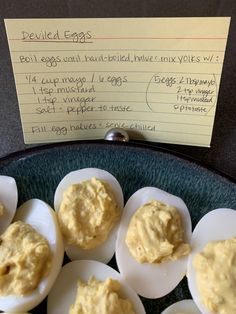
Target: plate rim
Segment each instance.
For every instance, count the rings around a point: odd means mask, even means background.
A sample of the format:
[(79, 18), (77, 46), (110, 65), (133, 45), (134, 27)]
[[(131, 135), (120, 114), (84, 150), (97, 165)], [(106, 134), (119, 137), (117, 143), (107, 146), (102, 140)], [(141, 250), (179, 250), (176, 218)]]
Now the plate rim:
[(12, 152), (0, 158), (0, 167), (2, 163), (8, 163), (22, 159), (30, 156), (39, 154), (45, 151), (49, 151), (53, 149), (68, 147), (85, 146), (93, 145), (104, 146), (129, 147), (134, 149), (136, 148), (140, 149), (149, 150), (153, 152), (160, 152), (182, 160), (206, 170), (215, 175), (217, 175), (229, 181), (234, 184), (236, 184), (236, 178), (233, 177), (201, 161), (183, 153), (178, 152), (168, 148), (158, 146), (159, 143), (136, 141), (135, 140), (126, 142), (116, 141), (111, 141), (99, 139), (95, 140), (81, 140), (60, 142), (50, 143), (45, 143), (41, 145), (27, 147), (24, 149), (18, 151)]

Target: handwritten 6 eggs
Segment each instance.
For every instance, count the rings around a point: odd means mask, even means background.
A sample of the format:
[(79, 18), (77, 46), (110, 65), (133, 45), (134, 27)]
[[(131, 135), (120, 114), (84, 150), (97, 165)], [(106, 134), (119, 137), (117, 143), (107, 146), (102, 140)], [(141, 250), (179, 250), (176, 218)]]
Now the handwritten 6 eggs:
[[(116, 202), (120, 210), (122, 210), (124, 205), (123, 197), (123, 193), (120, 185), (116, 178), (111, 174), (107, 171), (96, 168), (85, 168), (79, 170), (68, 173), (61, 181), (58, 186), (55, 193), (54, 200), (54, 206), (56, 211), (58, 211), (63, 199), (63, 195), (65, 191), (69, 186), (83, 182), (95, 178), (105, 182), (108, 184), (112, 191)], [(69, 245), (65, 244), (66, 248), (65, 247), (66, 253), (71, 260), (84, 259), (91, 259), (100, 261), (106, 263), (111, 259), (114, 254), (115, 250), (115, 245), (116, 237), (119, 223), (118, 221), (110, 232), (105, 242), (96, 247), (92, 249), (82, 249), (78, 246), (74, 245)], [(80, 210), (80, 208), (77, 209)]]
[(37, 199), (33, 199), (28, 201), (19, 207), (14, 218), (14, 222), (19, 220), (30, 225), (47, 240), (52, 254), (51, 266), (48, 274), (42, 278), (37, 288), (32, 293), (21, 296), (9, 295), (0, 297), (0, 310), (12, 312), (25, 312), (30, 310), (40, 303), (45, 298), (49, 292), (61, 268), (64, 254), (64, 247), (54, 211), (43, 201)]
[(121, 221), (116, 244), (116, 259), (119, 270), (130, 285), (139, 295), (149, 298), (159, 298), (166, 295), (173, 290), (186, 274), (187, 260), (187, 256), (181, 258), (174, 261), (166, 261), (160, 264), (150, 263), (139, 263), (131, 254), (125, 242), (125, 239), (130, 221), (136, 210), (151, 200), (157, 200), (177, 208), (181, 218), (185, 236), (184, 241), (189, 243), (191, 238), (191, 220), (189, 212), (183, 200), (175, 196), (154, 187), (145, 187), (135, 192), (129, 199), (125, 206)]

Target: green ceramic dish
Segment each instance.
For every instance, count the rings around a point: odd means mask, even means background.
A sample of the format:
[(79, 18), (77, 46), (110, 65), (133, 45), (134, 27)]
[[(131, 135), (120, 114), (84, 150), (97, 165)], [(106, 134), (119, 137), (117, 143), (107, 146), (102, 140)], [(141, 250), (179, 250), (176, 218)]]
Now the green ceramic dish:
[[(53, 206), (54, 192), (59, 182), (68, 172), (85, 167), (97, 167), (111, 172), (118, 180), (123, 188), (125, 201), (137, 190), (145, 186), (154, 186), (180, 197), (184, 200), (190, 211), (194, 228), (200, 218), (210, 210), (221, 207), (236, 208), (236, 184), (228, 179), (195, 163), (168, 152), (147, 146), (128, 144), (92, 141), (94, 142), (78, 142), (50, 145), (15, 154), (0, 160), (0, 174), (12, 176), (16, 179), (19, 193), (19, 205), (31, 198), (39, 198)], [(155, 313), (157, 314), (176, 301), (191, 297), (185, 279), (168, 295), (160, 299), (150, 300), (142, 298), (147, 314)], [(40, 305), (30, 313), (46, 313), (46, 300)], [(109, 264), (116, 269), (115, 258)]]

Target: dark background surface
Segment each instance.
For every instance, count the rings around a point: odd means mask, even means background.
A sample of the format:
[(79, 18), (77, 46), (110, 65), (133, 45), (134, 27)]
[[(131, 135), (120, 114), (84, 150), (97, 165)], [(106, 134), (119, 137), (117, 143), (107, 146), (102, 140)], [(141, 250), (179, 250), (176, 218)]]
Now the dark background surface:
[(154, 144), (186, 155), (191, 157), (210, 167), (220, 171), (236, 179), (236, 116), (235, 112), (236, 98), (236, 73), (235, 69), (236, 55), (236, 24), (235, 20), (236, 16), (236, 0), (167, 0), (163, 1), (159, 0), (99, 0), (33, 0), (29, 1), (23, 0), (0, 0), (0, 14), (1, 18), (0, 23), (0, 157), (6, 156), (10, 153), (31, 147), (24, 144), (17, 99), (10, 57), (3, 18), (52, 18), (63, 17), (67, 18), (94, 17), (200, 17), (231, 16), (231, 24), (223, 69), (213, 134), (211, 148), (192, 147), (180, 145), (160, 144)]

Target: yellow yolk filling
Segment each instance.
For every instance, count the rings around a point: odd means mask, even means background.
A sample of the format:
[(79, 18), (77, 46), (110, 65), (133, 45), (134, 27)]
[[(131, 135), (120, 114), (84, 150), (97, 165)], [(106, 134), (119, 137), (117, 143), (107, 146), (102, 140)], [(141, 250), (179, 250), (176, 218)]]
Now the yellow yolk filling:
[(0, 217), (3, 216), (5, 209), (4, 205), (0, 202)]
[(139, 263), (160, 263), (169, 260), (175, 260), (190, 253), (190, 246), (184, 242), (184, 232), (181, 221), (180, 215), (175, 207), (153, 200), (139, 208), (131, 218), (125, 240), (131, 254)]
[(115, 280), (109, 278), (104, 281), (99, 281), (92, 277), (87, 283), (83, 283), (79, 281), (76, 299), (74, 304), (70, 308), (69, 314), (135, 314), (132, 304), (129, 300), (121, 297), (121, 287), (119, 281)]
[(202, 301), (208, 310), (214, 313), (221, 314), (236, 314), (236, 237), (231, 239), (214, 242), (210, 242), (204, 247), (203, 252), (196, 255), (193, 261), (193, 265), (197, 273), (197, 283)]
[(51, 255), (50, 248), (46, 239), (42, 236), (29, 225), (19, 221), (17, 221), (9, 226), (6, 230), (0, 237), (0, 296), (15, 295), (25, 295), (31, 293), (35, 289), (36, 289), (41, 279), (46, 276), (51, 266)]
[(67, 244), (77, 245), (79, 247), (83, 249), (91, 249), (96, 247), (105, 242), (111, 230), (119, 219), (121, 211), (119, 209), (112, 192), (108, 184), (93, 177), (91, 180), (84, 181), (78, 184), (71, 185), (64, 193), (62, 202), (58, 212), (58, 217), (60, 228)]

